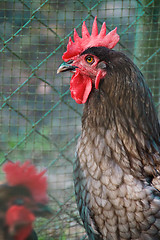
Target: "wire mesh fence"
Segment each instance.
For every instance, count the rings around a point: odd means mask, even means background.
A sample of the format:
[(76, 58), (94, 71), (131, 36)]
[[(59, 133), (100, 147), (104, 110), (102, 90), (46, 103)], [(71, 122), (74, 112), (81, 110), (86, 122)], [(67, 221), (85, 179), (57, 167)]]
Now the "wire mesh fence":
[(137, 64), (144, 74), (153, 93), (156, 105), (158, 111), (159, 101), (159, 94), (160, 74), (159, 70), (160, 58), (160, 4), (159, 0), (111, 0), (101, 0), (97, 1), (93, 0), (79, 0), (75, 1), (67, 0), (5, 0), (0, 2), (0, 91), (1, 95), (0, 102), (0, 162), (2, 166), (5, 161), (9, 160), (14, 161), (18, 160), (23, 162), (24, 160), (29, 159), (40, 168), (46, 168), (49, 182), (49, 188), (50, 204), (53, 210), (53, 216), (49, 219), (41, 219), (37, 221), (35, 227), (38, 233), (40, 239), (85, 239), (85, 233), (78, 214), (75, 201), (72, 177), (72, 165), (77, 140), (80, 134), (82, 106), (76, 104), (70, 96), (69, 86), (70, 74), (60, 75), (56, 75), (56, 70), (62, 61), (61, 57), (66, 48), (69, 36), (73, 36), (73, 30), (75, 27), (81, 36), (81, 23), (85, 20), (90, 31), (95, 16), (97, 15), (99, 28), (104, 20), (106, 22), (108, 31), (111, 30), (117, 26), (120, 37), (120, 41), (116, 49), (122, 51), (126, 54)]

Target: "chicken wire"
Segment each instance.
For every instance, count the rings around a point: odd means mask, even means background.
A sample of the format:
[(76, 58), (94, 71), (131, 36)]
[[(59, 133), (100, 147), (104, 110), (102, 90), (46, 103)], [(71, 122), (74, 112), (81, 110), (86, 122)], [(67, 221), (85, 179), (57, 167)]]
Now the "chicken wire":
[[(73, 30), (75, 27), (81, 36), (81, 26), (84, 19), (90, 31), (95, 16), (97, 16), (99, 29), (103, 21), (106, 21), (108, 32), (117, 26), (120, 37), (120, 41), (115, 49), (123, 52), (129, 56), (139, 67), (142, 71), (153, 93), (155, 102), (158, 110), (159, 104), (159, 93), (160, 75), (158, 67), (160, 63), (160, 4), (159, 0), (134, 0), (110, 1), (80, 0), (76, 1), (70, 0), (40, 0), (6, 0), (0, 2), (0, 91), (1, 95), (0, 102), (0, 162), (1, 166), (8, 160), (14, 161), (18, 160), (23, 162), (27, 159), (31, 159), (32, 162), (41, 169), (46, 168), (47, 172), (49, 185), (48, 190), (53, 214), (50, 219), (41, 218), (36, 221), (35, 227), (40, 239), (52, 239), (56, 240), (75, 239), (85, 239), (85, 233), (76, 208), (72, 176), (72, 163), (75, 157), (76, 142), (80, 134), (81, 124), (82, 105), (77, 105), (74, 100), (70, 98), (69, 83), (71, 76), (69, 72), (64, 75), (57, 75), (56, 70), (62, 61), (61, 57), (66, 48), (69, 36), (73, 36)], [(4, 179), (2, 173), (0, 178)]]

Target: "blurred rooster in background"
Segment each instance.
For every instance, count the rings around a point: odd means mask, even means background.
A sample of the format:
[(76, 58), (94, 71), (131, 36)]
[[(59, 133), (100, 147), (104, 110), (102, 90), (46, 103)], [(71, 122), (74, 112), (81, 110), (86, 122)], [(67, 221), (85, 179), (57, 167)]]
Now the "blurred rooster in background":
[(141, 72), (127, 56), (120, 52), (112, 50), (119, 40), (119, 37), (115, 29), (106, 35), (106, 26), (104, 22), (99, 35), (96, 18), (95, 18), (92, 29), (92, 32), (90, 36), (84, 21), (82, 28), (82, 38), (80, 38), (74, 29), (74, 43), (70, 38), (67, 46), (67, 50), (62, 57), (65, 62), (60, 66), (57, 72), (71, 71), (73, 74), (70, 84), (71, 97), (79, 104), (85, 103), (83, 112), (82, 123), (82, 132), (77, 147), (77, 158), (74, 164), (74, 176), (76, 199), (81, 218), (90, 240), (100, 239), (107, 240), (122, 240), (126, 239), (145, 240), (156, 240), (160, 239), (160, 173), (160, 128), (158, 118), (154, 106), (151, 93), (146, 84), (143, 76)]
[(38, 173), (34, 165), (29, 163), (31, 162), (27, 161), (21, 165), (20, 165), (19, 161), (15, 163), (9, 162), (4, 165), (3, 170), (5, 174), (6, 179), (5, 183), (1, 183), (0, 188), (0, 240), (38, 240), (37, 236), (33, 229), (33, 223), (37, 216), (45, 216), (49, 215), (49, 209), (46, 204), (48, 203), (47, 188), (47, 180), (44, 175), (45, 171)]

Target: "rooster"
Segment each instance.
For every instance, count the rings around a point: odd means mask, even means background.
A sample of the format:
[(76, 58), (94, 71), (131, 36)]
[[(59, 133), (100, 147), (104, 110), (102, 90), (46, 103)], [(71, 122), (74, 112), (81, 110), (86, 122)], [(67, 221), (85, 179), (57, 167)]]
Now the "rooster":
[(32, 227), (37, 215), (38, 216), (49, 216), (50, 211), (46, 204), (48, 203), (47, 188), (47, 181), (44, 175), (45, 171), (38, 173), (34, 165), (29, 163), (31, 162), (27, 161), (23, 164), (21, 166), (19, 162), (14, 163), (10, 162), (6, 163), (3, 168), (6, 178), (5, 183), (1, 183), (0, 188), (0, 240), (38, 240), (37, 236), (35, 232)]
[(103, 24), (98, 35), (97, 18), (94, 19), (91, 36), (84, 22), (82, 26), (82, 39), (74, 29), (74, 41), (70, 38), (67, 46), (67, 50), (62, 57), (64, 61), (56, 72), (72, 71), (73, 75), (70, 82), (70, 89), (72, 98), (79, 104), (84, 104), (81, 135), (78, 142), (76, 154), (77, 156), (74, 165), (74, 179), (76, 199), (80, 215), (87, 233), (89, 240), (123, 240), (127, 239), (142, 240), (156, 240), (160, 239), (160, 172), (160, 126), (150, 90), (145, 82), (144, 77), (136, 65), (124, 54), (111, 49), (119, 42), (119, 36), (116, 28), (106, 35), (106, 23)]

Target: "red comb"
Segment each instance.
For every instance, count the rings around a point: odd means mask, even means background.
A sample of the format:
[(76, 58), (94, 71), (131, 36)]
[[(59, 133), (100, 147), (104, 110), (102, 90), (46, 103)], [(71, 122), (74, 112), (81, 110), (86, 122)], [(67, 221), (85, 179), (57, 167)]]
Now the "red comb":
[(47, 190), (47, 179), (45, 175), (44, 177), (45, 170), (39, 173), (38, 174), (37, 170), (34, 165), (33, 165), (28, 161), (27, 161), (21, 165), (20, 166), (20, 162), (16, 162), (16, 163), (9, 162), (4, 165), (3, 170), (5, 172), (7, 181), (10, 186), (23, 185), (29, 189), (35, 201), (43, 203), (45, 203), (48, 201)]
[(85, 22), (83, 22), (82, 29), (82, 38), (80, 38), (75, 28), (74, 31), (74, 43), (71, 38), (70, 36), (69, 41), (67, 47), (67, 51), (63, 54), (62, 59), (65, 61), (67, 61), (71, 59), (71, 58), (74, 59), (74, 55), (75, 56), (81, 53), (86, 49), (90, 47), (95, 47), (102, 46), (111, 49), (117, 44), (120, 38), (118, 34), (117, 33), (117, 27), (106, 35), (106, 26), (105, 21), (102, 26), (99, 34), (98, 35), (97, 17), (95, 17), (93, 24), (91, 36), (89, 33), (87, 28), (85, 24)]

